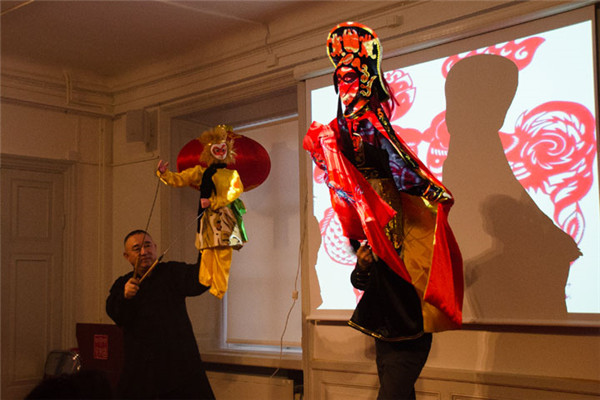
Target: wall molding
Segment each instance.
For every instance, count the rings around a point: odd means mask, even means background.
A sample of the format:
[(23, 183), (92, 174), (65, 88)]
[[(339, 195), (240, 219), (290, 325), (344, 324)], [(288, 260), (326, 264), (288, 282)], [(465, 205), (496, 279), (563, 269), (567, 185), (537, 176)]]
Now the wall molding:
[[(587, 380), (561, 377), (552, 377), (494, 372), (458, 370), (426, 367), (423, 370), (416, 385), (417, 392), (428, 399), (427, 393), (435, 394), (433, 398), (442, 399), (451, 398), (456, 399), (460, 398), (495, 399), (500, 394), (506, 393), (507, 398), (524, 400), (533, 398), (556, 399), (590, 399), (600, 397), (600, 381)], [(375, 394), (378, 386), (377, 372), (374, 362), (332, 362), (315, 360), (311, 364), (311, 392), (307, 394), (308, 398), (323, 399), (338, 398), (334, 396), (327, 396), (328, 388), (337, 388), (332, 391), (347, 394), (363, 394), (367, 390)], [(532, 393), (536, 393), (536, 397), (531, 397)]]
[[(101, 115), (121, 115), (129, 110), (160, 106), (177, 107), (194, 111), (220, 100), (225, 104), (243, 98), (248, 98), (268, 90), (290, 87), (298, 80), (330, 72), (331, 67), (324, 50), (324, 40), (329, 29), (341, 20), (360, 20), (375, 29), (385, 47), (385, 58), (406, 53), (595, 3), (593, 0), (575, 1), (518, 2), (510, 1), (488, 2), (435, 2), (429, 1), (388, 3), (372, 9), (365, 9), (363, 4), (349, 6), (342, 9), (337, 5), (307, 7), (305, 13), (314, 17), (315, 22), (303, 25), (301, 15), (291, 15), (270, 26), (270, 39), (267, 44), (261, 32), (251, 32), (245, 39), (244, 46), (222, 47), (222, 40), (203, 44), (194, 53), (184, 54), (178, 63), (166, 61), (136, 75), (129, 75), (118, 81), (112, 80), (100, 81), (98, 77), (87, 76), (83, 73), (63, 72), (62, 76), (41, 66), (20, 66), (11, 60), (3, 60), (2, 77), (2, 99), (8, 101), (25, 100), (64, 109)], [(266, 56), (272, 53), (277, 65), (270, 65)], [(439, 7), (446, 7), (443, 13), (439, 11)]]
[(54, 159), (48, 159), (37, 157), (35, 157), (9, 154), (7, 153), (0, 153), (0, 164), (1, 168), (17, 169), (41, 172), (60, 173), (65, 173), (75, 165), (75, 161)]

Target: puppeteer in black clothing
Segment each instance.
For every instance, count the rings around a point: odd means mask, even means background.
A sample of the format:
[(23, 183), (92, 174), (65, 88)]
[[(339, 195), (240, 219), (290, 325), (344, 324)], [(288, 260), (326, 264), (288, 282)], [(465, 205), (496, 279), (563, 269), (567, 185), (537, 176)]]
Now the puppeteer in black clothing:
[(134, 231), (125, 238), (125, 256), (139, 272), (140, 276), (134, 277), (133, 271), (117, 279), (111, 289), (106, 304), (106, 311), (116, 324), (124, 330), (124, 366), (118, 386), (117, 394), (118, 398), (135, 399), (155, 399), (176, 398), (215, 399), (203, 366), (186, 307), (186, 297), (200, 295), (209, 288), (198, 283), (198, 274), (199, 264), (187, 264), (179, 262), (160, 262), (144, 278), (140, 279), (146, 272), (156, 259), (156, 246), (150, 236), (143, 231)]
[(350, 325), (375, 338), (376, 363), (380, 385), (377, 400), (394, 400), (415, 399), (416, 395), (414, 386), (426, 362), (432, 343), (432, 333), (423, 331), (423, 322), (419, 298), (413, 286), (398, 276), (381, 259), (376, 259), (368, 246), (359, 246), (355, 241), (353, 245), (357, 252), (357, 264), (351, 275), (352, 286), (364, 291), (362, 297), (349, 322)]

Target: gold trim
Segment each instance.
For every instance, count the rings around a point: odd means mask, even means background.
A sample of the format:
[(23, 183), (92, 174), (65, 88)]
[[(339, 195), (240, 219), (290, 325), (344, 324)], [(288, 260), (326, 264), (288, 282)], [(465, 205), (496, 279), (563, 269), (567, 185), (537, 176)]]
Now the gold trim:
[(426, 333), (424, 331), (412, 336), (401, 337), (395, 338), (387, 338), (379, 334), (365, 328), (355, 323), (351, 319), (347, 323), (349, 326), (358, 330), (365, 334), (366, 334), (380, 340), (391, 342), (395, 342), (418, 339)]

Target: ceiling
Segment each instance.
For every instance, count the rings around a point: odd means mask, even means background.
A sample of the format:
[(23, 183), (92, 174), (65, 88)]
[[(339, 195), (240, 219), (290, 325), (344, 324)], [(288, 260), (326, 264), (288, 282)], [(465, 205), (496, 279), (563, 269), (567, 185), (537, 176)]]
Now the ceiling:
[(268, 24), (282, 15), (307, 5), (301, 1), (214, 1), (194, 0), (182, 1), (160, 0), (116, 1), (61, 1), (43, 0), (9, 1), (1, 0), (1, 54), (3, 59), (14, 59), (69, 70), (86, 71), (103, 78), (114, 78), (155, 62), (167, 60), (194, 49), (199, 41), (239, 32), (262, 25), (267, 33)]

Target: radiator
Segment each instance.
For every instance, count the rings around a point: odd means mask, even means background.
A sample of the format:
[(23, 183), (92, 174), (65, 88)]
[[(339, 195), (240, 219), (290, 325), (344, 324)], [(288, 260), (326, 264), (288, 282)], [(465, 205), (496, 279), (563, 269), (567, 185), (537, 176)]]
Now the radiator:
[(279, 377), (274, 377), (207, 371), (208, 376), (215, 396), (218, 400), (294, 400), (294, 382), (290, 379)]

